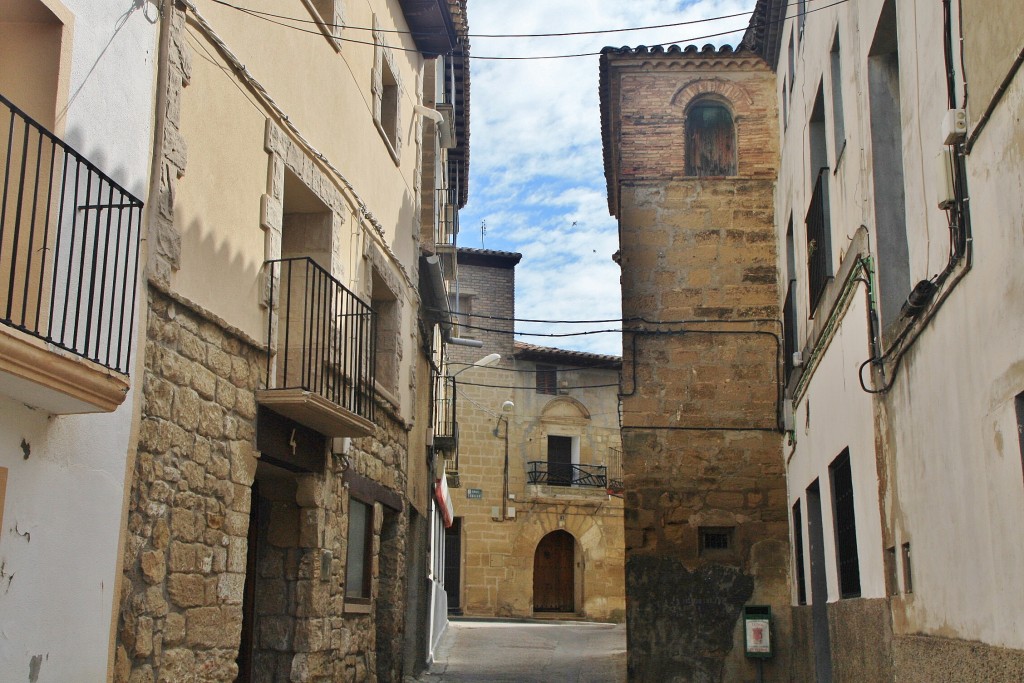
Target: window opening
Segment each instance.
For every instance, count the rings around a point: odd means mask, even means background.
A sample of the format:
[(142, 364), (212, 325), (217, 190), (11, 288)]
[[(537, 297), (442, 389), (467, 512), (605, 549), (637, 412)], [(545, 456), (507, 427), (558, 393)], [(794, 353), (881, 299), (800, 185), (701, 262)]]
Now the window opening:
[(345, 596), (347, 600), (362, 601), (369, 601), (371, 594), (372, 558), (373, 507), (350, 496), (349, 503), (349, 521), (346, 576)]
[(715, 102), (699, 102), (690, 108), (686, 117), (686, 176), (731, 176), (737, 173), (735, 133), (732, 116), (727, 107)]
[(797, 589), (797, 604), (802, 605), (807, 605), (807, 598), (805, 574), (802, 519), (801, 504), (798, 499), (792, 509), (794, 536), (795, 570)]
[(733, 527), (699, 527), (700, 545), (701, 552), (729, 551), (732, 547)]
[(558, 375), (556, 366), (538, 364), (536, 367), (536, 393), (553, 395), (557, 394), (557, 389)]
[(894, 0), (886, 0), (882, 9), (869, 53), (868, 67), (869, 105), (875, 233), (877, 243), (879, 296), (882, 324), (888, 325), (897, 319), (903, 303), (910, 290), (909, 252), (906, 228), (901, 105), (896, 5)]
[(808, 262), (808, 287), (812, 316), (832, 275), (830, 207), (829, 203), (824, 101), (822, 86), (819, 82), (808, 126), (808, 135), (811, 169), (811, 197), (806, 216), (806, 227)]
[(896, 548), (893, 546), (885, 549), (884, 559), (886, 583), (886, 588), (888, 595), (893, 596), (898, 594)]
[(832, 117), (833, 121), (833, 167), (837, 167), (846, 145), (844, 115), (842, 95), (842, 85), (840, 43), (838, 28), (835, 33), (830, 55)]
[(907, 542), (902, 544), (903, 587), (905, 593), (913, 593), (911, 554), (911, 544)]
[(857, 546), (854, 496), (849, 449), (847, 448), (833, 461), (829, 468), (832, 489), (837, 561), (841, 599), (859, 597), (861, 593), (858, 550)]

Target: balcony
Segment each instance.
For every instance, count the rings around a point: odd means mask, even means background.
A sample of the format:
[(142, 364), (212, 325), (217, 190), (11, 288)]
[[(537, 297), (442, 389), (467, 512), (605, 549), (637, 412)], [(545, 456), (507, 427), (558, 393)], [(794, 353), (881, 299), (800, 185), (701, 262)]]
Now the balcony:
[(527, 466), (527, 480), (528, 484), (567, 487), (595, 488), (604, 490), (608, 489), (608, 467), (601, 465), (566, 463), (557, 463), (545, 461), (528, 461)]
[(444, 452), (451, 457), (456, 453), (458, 442), (458, 424), (456, 418), (456, 384), (453, 376), (434, 373), (433, 382), (433, 403), (432, 412), (433, 444), (436, 449)]
[(440, 188), (435, 190), (435, 227), (434, 242), (436, 251), (449, 252), (455, 249), (458, 230), (458, 213), (455, 201), (455, 193), (452, 189)]
[(829, 173), (828, 167), (822, 167), (819, 172), (815, 182), (811, 200), (806, 217), (806, 227), (808, 251), (808, 266), (810, 302), (810, 309), (813, 313), (832, 275), (831, 264), (831, 233), (829, 213), (828, 181)]
[(371, 308), (308, 256), (268, 261), (265, 265), (269, 279), (270, 309), (267, 369), (267, 389), (257, 391), (257, 401), (263, 406), (329, 437), (362, 437), (374, 432), (374, 363), (375, 315)]
[(20, 401), (56, 414), (110, 412), (122, 403), (129, 387), (128, 377), (133, 339), (140, 229), (143, 204), (73, 148), (32, 119), (6, 98), (0, 96), (0, 337), (0, 391)]

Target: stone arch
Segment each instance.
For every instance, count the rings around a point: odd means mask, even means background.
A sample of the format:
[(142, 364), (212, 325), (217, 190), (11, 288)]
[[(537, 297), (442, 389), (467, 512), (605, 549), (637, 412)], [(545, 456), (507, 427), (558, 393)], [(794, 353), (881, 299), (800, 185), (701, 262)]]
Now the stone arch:
[(559, 396), (549, 401), (542, 410), (541, 417), (542, 421), (558, 421), (563, 419), (584, 420), (591, 420), (591, 414), (585, 405), (576, 399), (568, 396)]
[(697, 98), (712, 97), (717, 100), (723, 100), (731, 110), (734, 116), (741, 114), (737, 109), (745, 110), (753, 104), (753, 97), (745, 87), (735, 82), (717, 78), (702, 78), (689, 81), (677, 89), (671, 100), (671, 104), (688, 109)]
[[(532, 591), (534, 576), (533, 558), (537, 547), (543, 538), (554, 531), (562, 530), (574, 537), (576, 545), (575, 611), (586, 615), (589, 597), (587, 590), (589, 574), (598, 563), (605, 561), (606, 540), (602, 528), (587, 511), (593, 509), (576, 507), (567, 512), (563, 506), (551, 506), (546, 509), (535, 509), (529, 517), (532, 523), (521, 526), (512, 549), (512, 557), (530, 559), (520, 565), (519, 590)], [(528, 607), (532, 610), (532, 593)]]

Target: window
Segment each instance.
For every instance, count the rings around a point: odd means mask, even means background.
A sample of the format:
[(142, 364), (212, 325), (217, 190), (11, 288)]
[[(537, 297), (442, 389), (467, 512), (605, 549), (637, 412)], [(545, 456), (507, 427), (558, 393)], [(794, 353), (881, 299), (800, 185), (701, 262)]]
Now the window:
[(574, 437), (549, 435), (547, 452), (548, 466), (548, 484), (555, 486), (571, 486), (574, 481), (574, 451), (578, 446), (578, 442), (574, 444)]
[(553, 395), (557, 394), (557, 385), (558, 383), (556, 366), (544, 365), (538, 364), (536, 367), (536, 393)]
[(833, 461), (829, 468), (832, 491), (835, 539), (841, 598), (859, 597), (861, 593), (854, 499), (849, 449), (846, 449)]
[(842, 82), (839, 34), (836, 30), (830, 55), (831, 67), (831, 98), (832, 108), (834, 153), (833, 167), (837, 166), (846, 146), (844, 116), (842, 94)]
[(786, 241), (786, 265), (787, 289), (783, 315), (784, 327), (784, 357), (785, 377), (786, 381), (794, 368), (794, 353), (799, 350), (797, 343), (798, 327), (798, 319), (796, 303), (797, 282), (796, 277), (796, 261), (792, 214), (790, 214), (787, 230)]
[(402, 86), (390, 51), (384, 44), (384, 35), (379, 27), (377, 17), (373, 16), (375, 55), (372, 77), (373, 111), (375, 123), (395, 163), (399, 163), (401, 149), (400, 112)]
[(902, 544), (903, 587), (905, 593), (913, 593), (911, 554), (911, 544), (907, 542)]
[(728, 551), (732, 549), (733, 527), (699, 527), (700, 553)]
[(371, 597), (373, 522), (373, 506), (351, 497), (349, 497), (349, 521), (345, 596), (346, 600), (361, 601), (369, 601)]
[(304, 0), (306, 6), (318, 27), (336, 50), (340, 51), (341, 45), (339, 39), (343, 23), (343, 0)]
[(686, 176), (731, 176), (737, 174), (736, 146), (735, 132), (731, 113), (724, 105), (714, 101), (702, 100), (691, 106), (686, 117)]
[(795, 82), (795, 46), (793, 33), (791, 31), (788, 47), (788, 84), (790, 93), (791, 93)]
[(797, 603), (800, 605), (807, 605), (803, 542), (803, 534), (801, 504), (798, 499), (792, 509), (792, 517), (794, 533), (795, 573), (797, 588)]
[(397, 296), (391, 286), (387, 283), (379, 270), (374, 267), (372, 275), (372, 287), (371, 304), (376, 318), (374, 347), (375, 361), (375, 380), (380, 387), (394, 395), (399, 391), (399, 363), (402, 351), (400, 308)]
[(899, 59), (896, 6), (894, 0), (885, 0), (869, 52), (868, 65), (868, 84), (875, 233), (879, 257), (877, 268), (882, 325), (887, 326), (897, 320), (903, 303), (910, 291), (909, 252), (906, 230), (905, 195)]
[(804, 34), (806, 19), (806, 15), (807, 9), (806, 4), (807, 0), (798, 0), (797, 6), (798, 12), (798, 22), (800, 38), (802, 39)]
[(1024, 471), (1024, 393), (1020, 393), (1015, 398), (1015, 402), (1016, 420), (1022, 465), (1022, 471)]
[(813, 313), (832, 275), (831, 250), (831, 235), (825, 121), (823, 87), (819, 82), (809, 122), (808, 130), (811, 176), (810, 180), (811, 196), (806, 217), (807, 255), (808, 263), (808, 289), (810, 297), (810, 309)]

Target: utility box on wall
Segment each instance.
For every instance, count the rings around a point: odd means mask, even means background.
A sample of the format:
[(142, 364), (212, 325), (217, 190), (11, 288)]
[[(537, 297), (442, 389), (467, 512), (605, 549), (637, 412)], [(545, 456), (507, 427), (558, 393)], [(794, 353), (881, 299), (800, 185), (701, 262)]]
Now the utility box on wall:
[(744, 612), (745, 653), (747, 657), (765, 659), (773, 657), (773, 651), (771, 637), (771, 607), (766, 605), (746, 605)]

